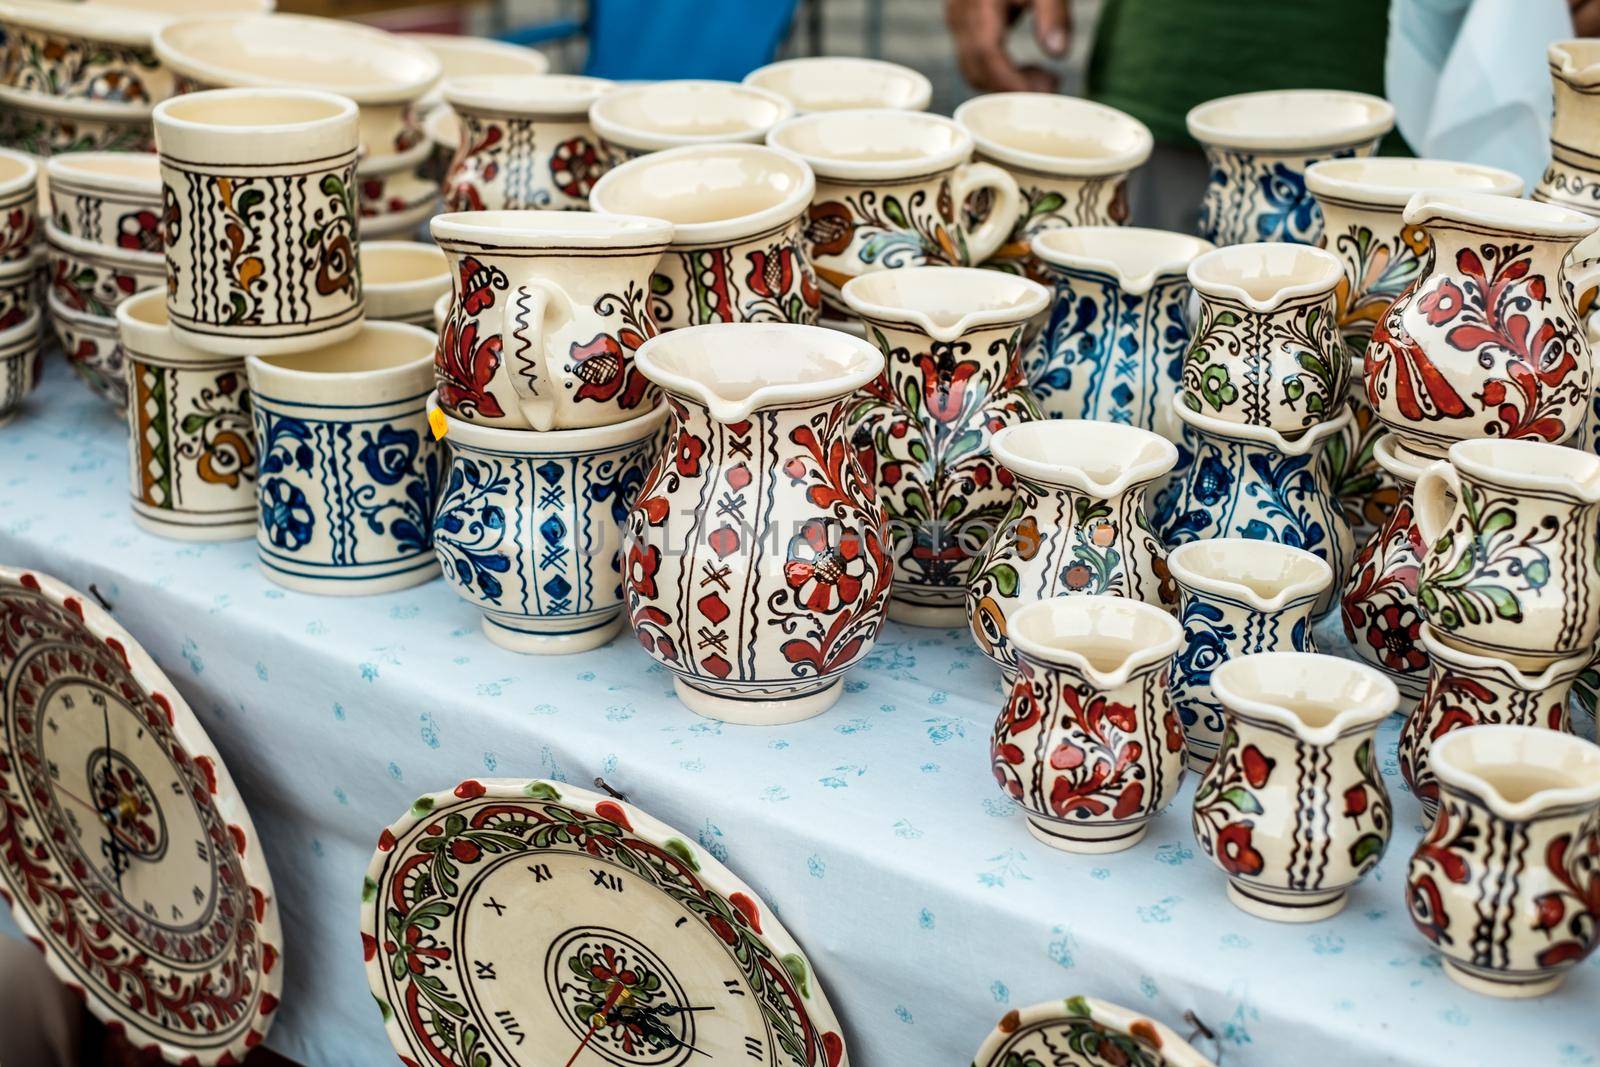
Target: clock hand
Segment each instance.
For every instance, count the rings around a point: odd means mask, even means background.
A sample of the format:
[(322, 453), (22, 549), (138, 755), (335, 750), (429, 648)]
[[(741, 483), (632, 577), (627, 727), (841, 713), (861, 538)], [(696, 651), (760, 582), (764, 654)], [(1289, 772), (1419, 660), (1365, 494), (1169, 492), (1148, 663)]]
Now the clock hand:
[(563, 1067), (572, 1067), (592, 1039), (600, 1022), (610, 1017), (613, 1007), (625, 992), (625, 987), (615, 981), (609, 989), (605, 1000), (599, 1009), (591, 1014), (589, 1026), (580, 1043)]
[(652, 1014), (663, 1017), (669, 1017), (681, 1013), (687, 1013), (716, 1010), (714, 1006), (681, 1006), (669, 1003), (655, 1009), (648, 1009)]
[(651, 1009), (643, 1009), (637, 1012), (630, 1011), (626, 1014), (618, 1012), (619, 1019), (624, 1022), (633, 1022), (642, 1031), (668, 1047), (679, 1047), (687, 1050), (692, 1054), (710, 1055), (683, 1040), (663, 1025)]
[(135, 843), (123, 836), (121, 832), (109, 813), (115, 809), (109, 808), (97, 808), (93, 804), (61, 786), (57, 784), (51, 787), (53, 792), (63, 795), (98, 816), (109, 832), (124, 848), (133, 849), (137, 847)]

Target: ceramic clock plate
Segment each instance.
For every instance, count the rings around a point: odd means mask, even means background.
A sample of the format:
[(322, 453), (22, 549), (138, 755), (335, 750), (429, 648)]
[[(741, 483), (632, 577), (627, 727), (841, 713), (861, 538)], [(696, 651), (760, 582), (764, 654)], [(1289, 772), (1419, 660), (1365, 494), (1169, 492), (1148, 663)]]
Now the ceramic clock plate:
[(406, 1063), (494, 1067), (710, 1067), (840, 1067), (848, 1062), (837, 1022), (807, 958), (756, 894), (701, 849), (634, 807), (566, 784), (520, 780), (465, 781), (453, 791), (425, 796), (381, 836), (364, 888), (362, 922), (368, 976), (394, 1046)]
[(83, 993), (92, 1013), (139, 1048), (152, 1048), (171, 1063), (234, 1063), (265, 1036), (278, 1003), (280, 930), (269, 875), (250, 819), (217, 752), (188, 707), (142, 648), (103, 611), (78, 592), (48, 576), (0, 567), (0, 887), (23, 933), (40, 948), (59, 979)]
[(973, 1058), (973, 1067), (1215, 1067), (1212, 1063), (1168, 1027), (1114, 1004), (1078, 995), (1065, 1000), (1046, 1002), (1006, 1014)]

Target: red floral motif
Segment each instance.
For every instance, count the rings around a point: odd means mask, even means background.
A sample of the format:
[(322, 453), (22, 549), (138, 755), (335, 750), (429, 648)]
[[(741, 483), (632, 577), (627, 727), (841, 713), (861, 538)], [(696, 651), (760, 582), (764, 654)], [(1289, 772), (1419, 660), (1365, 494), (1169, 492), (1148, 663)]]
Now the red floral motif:
[(479, 126), (483, 132), (469, 146), (463, 137), (462, 147), (452, 161), (445, 183), (444, 196), (445, 208), (450, 211), (481, 211), (486, 209), (479, 189), (495, 181), (501, 166), (493, 150), (503, 138), (502, 130), (495, 125), (480, 126), (477, 120), (469, 119), (464, 125), (463, 135), (473, 126)]
[(1429, 807), (1437, 803), (1439, 795), (1438, 783), (1427, 764), (1427, 755), (1435, 741), (1446, 734), (1481, 722), (1481, 709), (1496, 702), (1494, 691), (1477, 680), (1451, 671), (1442, 671), (1430, 677), (1417, 706), (1407, 718), (1402, 730), (1398, 753), (1401, 775), (1419, 800)]
[(19, 256), (26, 255), (33, 242), (35, 231), (35, 220), (32, 213), (19, 207), (8, 211), (0, 225), (0, 257), (7, 257), (14, 253)]
[(970, 343), (962, 341), (947, 343), (934, 341), (929, 352), (917, 354), (912, 361), (919, 371), (923, 385), (923, 402), (929, 414), (942, 423), (949, 424), (961, 421), (968, 412), (969, 400), (978, 394), (969, 394), (968, 386), (981, 365), (976, 361), (962, 358), (970, 352)]
[(1231, 875), (1258, 876), (1264, 868), (1264, 860), (1260, 852), (1253, 847), (1253, 822), (1236, 822), (1225, 825), (1216, 835), (1216, 853), (1218, 860), (1225, 872)]
[(1445, 280), (1432, 291), (1419, 299), (1418, 306), (1431, 326), (1440, 326), (1456, 316), (1462, 309), (1462, 293), (1459, 287), (1449, 280)]
[(1573, 833), (1553, 836), (1546, 848), (1545, 864), (1557, 887), (1535, 898), (1534, 929), (1548, 937), (1551, 943), (1536, 955), (1541, 968), (1576, 963), (1589, 955), (1600, 939), (1600, 831), (1591, 823), (1586, 831), (1579, 831), (1575, 843)]
[(1024, 789), (1019, 773), (1013, 769), (1021, 766), (1026, 758), (1023, 749), (1011, 739), (1035, 727), (1043, 716), (1043, 708), (1035, 695), (1035, 669), (1026, 660), (1019, 660), (1017, 678), (1006, 706), (1002, 710), (994, 730), (991, 745), (992, 771), (997, 782), (1013, 799), (1022, 800)]
[(593, 143), (582, 137), (575, 137), (562, 142), (553, 151), (548, 165), (553, 182), (561, 192), (575, 199), (587, 199), (596, 181), (605, 173), (606, 163)]
[(752, 292), (766, 300), (777, 300), (789, 294), (791, 289), (798, 283), (800, 299), (804, 308), (814, 311), (821, 306), (821, 293), (813, 275), (795, 245), (784, 243), (749, 253), (750, 270), (745, 281)]
[(791, 538), (784, 570), (786, 582), (795, 593), (798, 601), (811, 611), (832, 614), (857, 601), (869, 576), (865, 540), (858, 531), (844, 529), (837, 521), (812, 518), (806, 521), (799, 532)]
[(1420, 283), (1415, 283), (1400, 295), (1376, 325), (1366, 353), (1364, 377), (1369, 403), (1376, 410), (1382, 410), (1382, 395), (1392, 388), (1397, 408), (1408, 421), (1427, 422), (1469, 416), (1472, 411), (1402, 324), (1402, 312)]
[(1070, 727), (1048, 757), (1050, 769), (1063, 773), (1056, 775), (1047, 800), (1051, 811), (1059, 817), (1088, 817), (1109, 814), (1116, 819), (1126, 819), (1141, 812), (1144, 799), (1144, 786), (1136, 769), (1144, 751), (1143, 743), (1131, 735), (1138, 729), (1138, 711), (1131, 705), (1115, 702), (1088, 687), (1068, 684), (1061, 689), (1062, 705), (1069, 716), (1062, 724)]
[(659, 594), (655, 578), (660, 569), (661, 557), (660, 549), (655, 546), (642, 547), (635, 543), (630, 545), (627, 555), (625, 580), (630, 590), (636, 591), (640, 597), (653, 598)]
[(577, 399), (590, 399), (603, 402), (617, 398), (618, 407), (629, 409), (638, 406), (650, 382), (634, 369), (617, 339), (608, 334), (600, 334), (587, 343), (573, 343), (569, 353), (575, 375), (581, 382), (574, 394)]
[(1266, 755), (1254, 744), (1241, 744), (1237, 731), (1230, 725), (1225, 731), (1220, 749), (1211, 768), (1205, 773), (1196, 792), (1192, 817), (1197, 841), (1229, 876), (1257, 876), (1265, 869), (1265, 858), (1253, 845), (1254, 817), (1263, 814), (1263, 805), (1253, 791), (1266, 787), (1276, 766), (1276, 760)]
[(1466, 885), (1470, 876), (1470, 863), (1479, 835), (1479, 827), (1464, 818), (1457, 826), (1452, 808), (1446, 804), (1440, 808), (1428, 833), (1419, 845), (1411, 861), (1408, 883), (1409, 908), (1414, 924), (1429, 941), (1438, 944), (1454, 944), (1449, 931), (1449, 916), (1434, 876), (1439, 873), (1451, 884)]
[(462, 258), (458, 268), (459, 286), (436, 347), (435, 364), (440, 404), (453, 412), (468, 417), (479, 415), (495, 418), (504, 416), (504, 409), (490, 389), (502, 359), (502, 340), (497, 329), (485, 331), (489, 336), (480, 339), (478, 316), (495, 305), (497, 290), (505, 290), (508, 284), (505, 274), (497, 268), (486, 266), (471, 255)]
[(163, 250), (160, 214), (150, 210), (139, 210), (123, 214), (118, 221), (117, 245), (122, 248), (138, 251), (159, 252)]

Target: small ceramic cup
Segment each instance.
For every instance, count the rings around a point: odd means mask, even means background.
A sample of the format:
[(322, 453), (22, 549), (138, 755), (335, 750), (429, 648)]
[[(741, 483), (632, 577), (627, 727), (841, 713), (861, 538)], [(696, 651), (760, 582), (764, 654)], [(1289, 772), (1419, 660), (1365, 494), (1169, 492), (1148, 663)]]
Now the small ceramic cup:
[(1332, 916), (1344, 907), (1349, 889), (1382, 859), (1394, 821), (1375, 742), (1377, 727), (1398, 705), (1399, 695), (1392, 681), (1370, 667), (1341, 658), (1306, 652), (1274, 651), (1241, 656), (1219, 666), (1211, 675), (1211, 686), (1227, 713), (1221, 749), (1196, 788), (1192, 822), (1198, 844), (1228, 876), (1228, 896), (1237, 907), (1258, 917), (1281, 922), (1312, 922)]
[(1129, 849), (1143, 838), (1151, 821), (1175, 796), (1184, 774), (1183, 737), (1169, 691), (1173, 657), (1181, 641), (1181, 629), (1169, 612), (1122, 596), (1056, 597), (1030, 603), (1012, 616), (1010, 634), (1017, 656), (1017, 674), (996, 723), (991, 745), (992, 770), (1002, 789), (1026, 811), (1029, 831), (1043, 843), (1070, 852), (1103, 853)]
[(248, 357), (247, 364), (258, 452), (258, 559), (267, 578), (296, 591), (329, 595), (369, 595), (411, 587), (439, 575), (430, 535), (443, 458), (427, 420), (427, 400), (433, 385), (433, 335), (423, 328), (399, 323), (368, 322), (352, 338), (310, 352)]
[(0, 330), (7, 330), (27, 320), (43, 309), (40, 301), (41, 279), (41, 263), (45, 264), (45, 277), (52, 262), (51, 257), (35, 254), (27, 258), (0, 262)]
[(27, 397), (38, 383), (43, 368), (42, 333), (42, 312), (36, 309), (29, 317), (8, 328), (0, 329), (0, 426), (7, 424), (15, 417)]
[(360, 330), (363, 307), (358, 248), (359, 210), (355, 180), (358, 129), (356, 104), (343, 97), (318, 92), (274, 89), (227, 89), (183, 95), (163, 102), (153, 111), (165, 204), (164, 228), (169, 319), (180, 339), (202, 350), (239, 355), (302, 352), (348, 339)]
[(477, 76), (514, 76), (541, 75), (549, 72), (549, 60), (543, 53), (533, 48), (508, 42), (465, 34), (406, 32), (398, 34), (401, 38), (424, 47), (440, 61), (441, 81), (417, 100), (414, 109), (424, 121), (438, 108), (445, 105), (444, 83), (453, 79)]
[[(810, 165), (818, 180), (806, 234), (827, 306), (839, 317), (850, 316), (838, 292), (852, 277), (874, 270), (927, 265), (977, 266), (999, 249), (1013, 229), (1021, 203), (1015, 179), (993, 164), (970, 162), (974, 146), (970, 135), (948, 118), (916, 112), (880, 109), (818, 113), (794, 118), (775, 127), (767, 137), (767, 144), (794, 152)], [(992, 197), (989, 212), (981, 222), (970, 224), (963, 209), (969, 198), (987, 191)]]
[(1012, 92), (987, 94), (973, 98), (956, 109), (953, 119), (971, 134), (976, 146), (975, 158), (1001, 166), (1017, 181), (1023, 205), (1009, 238), (984, 265), (1025, 272), (1041, 281), (1039, 262), (1028, 246), (1031, 239), (1048, 230), (1067, 227), (1124, 225), (1129, 221), (1128, 176), (1148, 159), (1153, 147), (1153, 135), (1143, 123), (1116, 109), (1082, 99), (1051, 93)]
[(1224, 736), (1225, 708), (1211, 686), (1211, 674), (1226, 662), (1242, 656), (1275, 651), (1316, 652), (1313, 627), (1315, 605), (1333, 582), (1333, 572), (1325, 561), (1305, 550), (1277, 543), (1234, 537), (1219, 537), (1180, 545), (1168, 551), (1167, 566), (1180, 591), (1179, 620), (1184, 629), (1184, 646), (1176, 661), (1172, 695), (1183, 727), (1191, 770), (1204, 771), (1215, 757)]
[(46, 301), (47, 319), (69, 365), (77, 376), (95, 393), (107, 401), (119, 414), (125, 410), (127, 395), (125, 364), (125, 354), (120, 341), (116, 319), (110, 316), (95, 315), (71, 308), (60, 302), (52, 291)]
[(163, 290), (147, 290), (118, 305), (116, 314), (127, 367), (130, 483), (134, 522), (151, 533), (182, 540), (213, 541), (249, 538), (256, 524), (256, 458), (250, 399), (243, 358), (202, 352), (185, 344), (168, 329)]
[(1395, 108), (1381, 97), (1345, 91), (1301, 89), (1245, 93), (1211, 100), (1190, 109), (1186, 121), (1189, 134), (1204, 147), (1210, 166), (1209, 182), (1200, 208), (1199, 234), (1219, 246), (1259, 241), (1283, 241), (1316, 245), (1322, 237), (1322, 216), (1315, 200), (1306, 188), (1305, 171), (1311, 163), (1330, 158), (1372, 155), (1382, 137), (1394, 127)]
[(815, 182), (807, 164), (790, 154), (758, 145), (733, 144), (687, 147), (656, 152), (622, 164), (596, 182), (589, 203), (599, 213), (658, 217), (674, 224), (673, 240), (652, 277), (651, 308), (660, 329), (717, 322), (786, 322), (815, 324), (822, 300), (803, 234)]
[(360, 232), (362, 240), (411, 239), (438, 209), (441, 187), (438, 178), (428, 172), (433, 148), (428, 142), (420, 142), (405, 152), (385, 157), (365, 157), (358, 160), (356, 174), (361, 217)]
[(360, 249), (367, 318), (380, 321), (393, 321), (434, 328), (434, 309), (439, 300), (447, 298), (451, 290), (451, 273), (447, 256), (435, 244), (407, 241), (364, 241)]
[(795, 113), (791, 102), (774, 92), (732, 82), (704, 80), (677, 80), (622, 86), (596, 99), (589, 110), (589, 121), (601, 139), (614, 164), (655, 151), (695, 144), (760, 143), (772, 128)]
[(626, 623), (620, 574), (623, 524), (652, 457), (652, 444), (668, 413), (665, 404), (624, 422), (604, 426), (544, 432), (494, 429), (444, 415), (449, 462), (433, 523), (434, 549), (448, 585), (483, 613), (482, 628), (493, 643), (529, 655), (582, 652), (609, 642)]
[(120, 249), (159, 257), (163, 251), (162, 220), (162, 185), (158, 158), (151, 154), (124, 152), (79, 152), (51, 157), (46, 166), (51, 224), (56, 232), (91, 243)]
[(136, 292), (151, 288), (162, 288), (164, 283), (164, 262), (159, 252), (148, 252), (95, 243), (63, 233), (47, 222), (45, 228), (48, 257), (50, 294), (61, 306), (110, 321), (117, 305)]
[(931, 101), (932, 83), (920, 72), (898, 64), (874, 59), (840, 56), (810, 56), (779, 61), (756, 69), (743, 78), (743, 84), (776, 93), (789, 101), (797, 114), (846, 109), (885, 108), (914, 111), (926, 111)]
[[(149, 106), (145, 105), (126, 106), (50, 97), (0, 84), (0, 141), (13, 148), (40, 158), (76, 151), (95, 150), (146, 152), (153, 151)], [(37, 6), (58, 6), (51, 1)]]
[(1417, 930), (1440, 951), (1447, 975), (1472, 992), (1506, 998), (1538, 997), (1552, 991), (1600, 944), (1600, 905), (1596, 899), (1596, 827), (1600, 820), (1600, 747), (1579, 738), (1519, 726), (1478, 726), (1441, 738), (1434, 751), (1442, 802), (1439, 815), (1411, 857), (1406, 888), (1408, 908)]
[(457, 147), (444, 180), (444, 202), (447, 212), (537, 208), (584, 209), (596, 181), (609, 167), (609, 159), (588, 119), (589, 107), (614, 85), (609, 80), (571, 75), (483, 75), (448, 79), (444, 97), (459, 120)]
[(0, 262), (11, 262), (31, 258), (38, 238), (38, 165), (32, 156), (24, 152), (0, 148)]

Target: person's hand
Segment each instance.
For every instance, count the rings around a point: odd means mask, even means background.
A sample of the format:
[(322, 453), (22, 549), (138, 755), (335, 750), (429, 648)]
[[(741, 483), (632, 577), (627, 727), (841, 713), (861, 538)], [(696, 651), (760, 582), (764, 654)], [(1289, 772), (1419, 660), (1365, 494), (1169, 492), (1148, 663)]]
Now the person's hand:
[(1583, 37), (1600, 36), (1600, 0), (1569, 0), (1569, 7), (1576, 34)]
[[(981, 91), (1054, 91), (1058, 80), (1052, 72), (1037, 66), (1019, 67), (1006, 50), (1006, 39), (1010, 26), (1024, 10), (1032, 10), (1035, 38), (1047, 55), (1056, 56), (1064, 55), (1070, 42), (1069, 0), (945, 0), (946, 21), (953, 38), (960, 68), (969, 85)], [(1600, 0), (1573, 0), (1575, 16), (1578, 5), (1600, 5)]]

